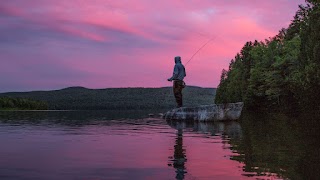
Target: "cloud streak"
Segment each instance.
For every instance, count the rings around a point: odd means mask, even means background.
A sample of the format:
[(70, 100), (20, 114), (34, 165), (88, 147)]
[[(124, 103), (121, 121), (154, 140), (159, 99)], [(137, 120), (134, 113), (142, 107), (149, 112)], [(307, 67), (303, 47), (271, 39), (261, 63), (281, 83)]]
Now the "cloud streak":
[(93, 88), (122, 87), (158, 87), (171, 85), (165, 80), (172, 74), (173, 56), (180, 55), (185, 63), (209, 38), (215, 37), (213, 41), (200, 51), (187, 66), (187, 84), (208, 87), (215, 87), (219, 84), (220, 73), (223, 68), (227, 68), (230, 61), (245, 43), (246, 41), (261, 40), (275, 35), (282, 27), (287, 27), (298, 8), (298, 5), (305, 2), (301, 0), (274, 0), (259, 2), (248, 0), (238, 1), (234, 0), (222, 1), (214, 0), (192, 1), (173, 1), (165, 0), (156, 2), (147, 0), (134, 1), (124, 0), (119, 1), (101, 0), (71, 0), (67, 1), (57, 0), (3, 0), (0, 5), (0, 70), (0, 92), (9, 91), (20, 91), (40, 89), (57, 89), (77, 85)]

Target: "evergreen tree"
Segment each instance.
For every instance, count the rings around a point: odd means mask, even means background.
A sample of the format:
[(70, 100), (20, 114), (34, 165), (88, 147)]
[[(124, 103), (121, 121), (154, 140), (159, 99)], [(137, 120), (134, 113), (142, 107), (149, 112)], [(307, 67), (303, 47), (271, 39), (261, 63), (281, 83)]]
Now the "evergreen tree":
[(217, 90), (216, 99), (216, 103), (223, 103), (240, 101), (244, 101), (247, 108), (252, 109), (271, 109), (292, 110), (298, 108), (313, 108), (319, 110), (319, 102), (320, 98), (318, 91), (320, 88), (320, 10), (319, 1), (313, 0), (308, 0), (306, 6), (299, 5), (299, 9), (295, 15), (293, 20), (287, 29), (281, 29), (276, 37), (266, 39), (262, 42), (254, 41), (254, 43), (248, 42), (244, 45), (240, 52), (230, 63), (229, 69), (222, 72), (220, 83)]

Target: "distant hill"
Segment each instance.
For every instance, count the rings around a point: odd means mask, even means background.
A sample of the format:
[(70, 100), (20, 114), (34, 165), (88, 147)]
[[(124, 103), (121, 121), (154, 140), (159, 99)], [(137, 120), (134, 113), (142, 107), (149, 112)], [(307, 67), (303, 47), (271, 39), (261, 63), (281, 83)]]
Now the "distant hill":
[[(47, 108), (54, 110), (115, 110), (124, 109), (128, 110), (133, 109), (163, 109), (172, 108), (176, 105), (172, 90), (172, 87), (154, 88), (118, 88), (96, 89), (89, 89), (82, 87), (69, 87), (61, 90), (43, 91), (19, 92), (0, 93), (0, 97), (24, 98), (29, 99), (46, 102), (49, 107)], [(216, 91), (216, 88), (204, 88), (192, 86), (188, 86), (183, 90), (184, 106), (193, 106), (209, 104), (213, 104)]]

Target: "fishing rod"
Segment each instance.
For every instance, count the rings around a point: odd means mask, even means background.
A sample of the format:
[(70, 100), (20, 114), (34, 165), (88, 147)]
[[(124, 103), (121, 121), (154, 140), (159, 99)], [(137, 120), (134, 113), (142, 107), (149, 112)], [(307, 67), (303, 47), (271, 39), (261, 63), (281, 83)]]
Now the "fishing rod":
[(215, 38), (210, 38), (207, 42), (196, 51), (187, 62), (185, 65), (186, 66), (198, 52), (203, 48), (211, 41)]

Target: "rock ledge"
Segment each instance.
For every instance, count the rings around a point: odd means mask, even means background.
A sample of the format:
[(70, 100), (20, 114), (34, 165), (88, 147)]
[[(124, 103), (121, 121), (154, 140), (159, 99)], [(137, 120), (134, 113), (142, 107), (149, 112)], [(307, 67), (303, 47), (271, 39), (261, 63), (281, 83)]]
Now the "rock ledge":
[(163, 118), (167, 120), (185, 120), (206, 121), (216, 121), (231, 120), (235, 120), (239, 119), (244, 103), (242, 102), (238, 102), (236, 103), (220, 104), (204, 105), (196, 107), (186, 107), (176, 108), (171, 110), (167, 112), (163, 115)]

